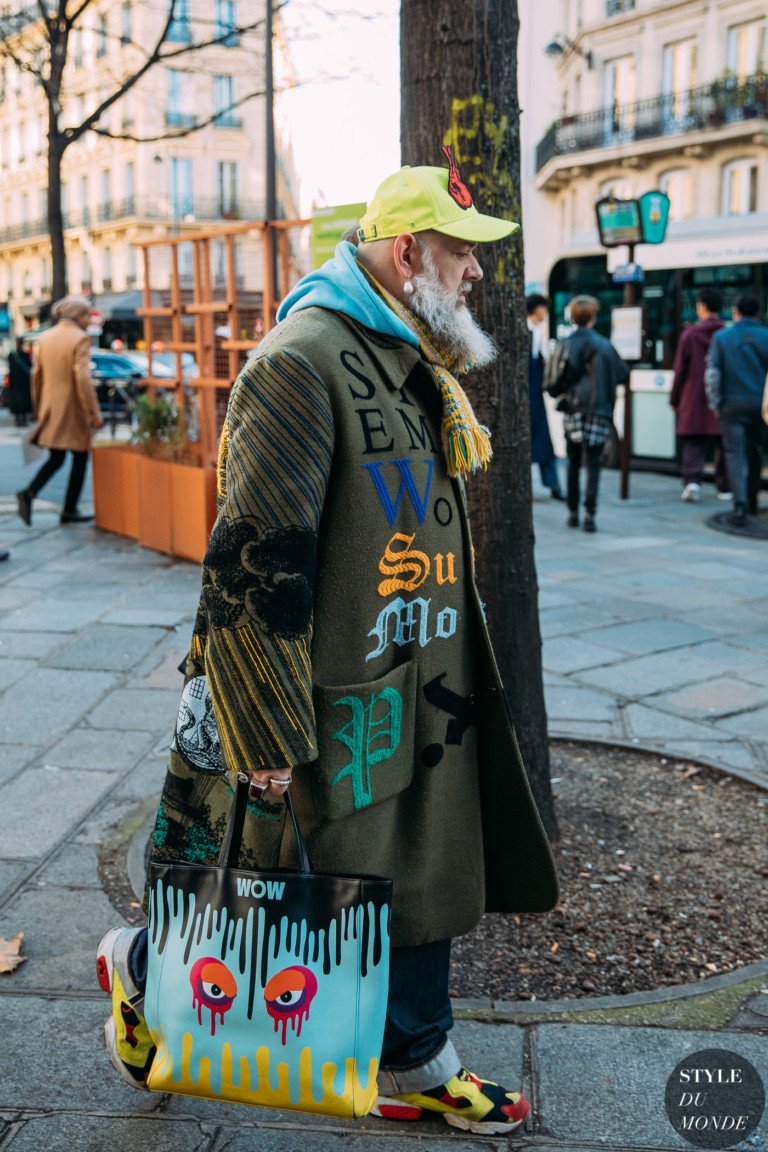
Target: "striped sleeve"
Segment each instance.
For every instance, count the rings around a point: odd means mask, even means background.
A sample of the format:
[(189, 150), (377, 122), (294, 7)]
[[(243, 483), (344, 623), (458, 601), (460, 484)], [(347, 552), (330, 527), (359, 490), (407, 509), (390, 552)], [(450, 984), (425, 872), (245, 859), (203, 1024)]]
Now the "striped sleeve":
[(203, 589), (205, 665), (225, 761), (229, 770), (291, 767), (316, 759), (317, 747), (312, 699), (311, 642), (318, 529), (332, 460), (334, 437), (333, 420), (325, 384), (303, 359), (290, 351), (281, 350), (250, 360), (233, 388), (219, 456), (219, 513), (204, 564)]

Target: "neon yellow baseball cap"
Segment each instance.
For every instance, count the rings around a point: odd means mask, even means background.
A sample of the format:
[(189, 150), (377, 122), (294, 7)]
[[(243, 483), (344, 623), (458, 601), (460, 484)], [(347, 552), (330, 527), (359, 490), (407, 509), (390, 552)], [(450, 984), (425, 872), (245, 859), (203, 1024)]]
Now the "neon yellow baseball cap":
[(365, 242), (394, 237), (404, 232), (415, 233), (430, 229), (472, 244), (500, 240), (519, 230), (519, 223), (479, 213), (448, 149), (444, 149), (451, 165), (450, 169), (424, 166), (405, 166), (385, 179), (376, 191), (359, 223), (358, 241)]

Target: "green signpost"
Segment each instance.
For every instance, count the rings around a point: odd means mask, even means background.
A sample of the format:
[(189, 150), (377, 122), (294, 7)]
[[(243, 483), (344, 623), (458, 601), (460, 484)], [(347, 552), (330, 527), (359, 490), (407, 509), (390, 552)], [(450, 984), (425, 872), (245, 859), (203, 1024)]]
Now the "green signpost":
[[(651, 190), (637, 198), (621, 199), (611, 196), (603, 197), (596, 202), (595, 207), (601, 244), (608, 248), (626, 245), (628, 249), (628, 262), (615, 268), (611, 279), (624, 284), (624, 308), (612, 310), (612, 331), (625, 333), (631, 340), (629, 351), (623, 353), (629, 361), (637, 361), (641, 358), (645, 324), (643, 310), (638, 305), (637, 286), (643, 279), (643, 268), (635, 262), (635, 246), (641, 243), (658, 244), (664, 240), (670, 209), (670, 198), (659, 190)], [(620, 497), (626, 500), (629, 495), (629, 458), (632, 439), (632, 400), (631, 385), (629, 381), (625, 387), (624, 418), (624, 431), (622, 443)]]
[(652, 244), (662, 243), (665, 237), (670, 208), (670, 199), (664, 192), (654, 190), (645, 193), (638, 198), (638, 202), (642, 229), (642, 242)]
[(316, 269), (332, 257), (336, 246), (348, 230), (356, 227), (366, 208), (364, 203), (335, 206), (312, 207), (311, 246), (312, 268)]

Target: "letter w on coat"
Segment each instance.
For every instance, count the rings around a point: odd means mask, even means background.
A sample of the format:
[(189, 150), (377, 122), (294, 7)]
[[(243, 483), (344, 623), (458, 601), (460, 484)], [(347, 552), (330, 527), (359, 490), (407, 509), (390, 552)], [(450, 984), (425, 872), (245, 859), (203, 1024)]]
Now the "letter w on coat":
[[(393, 502), (382, 474), (383, 462), (362, 464), (370, 474), (386, 514), (390, 528), (394, 527), (398, 512), (404, 493), (407, 493), (416, 512), (419, 524), (423, 523), (427, 507), (434, 463), (431, 459), (417, 461), (406, 459), (400, 459), (385, 462), (390, 465), (396, 466), (400, 474), (400, 484)], [(421, 496), (412, 473), (411, 467), (413, 463), (425, 463), (428, 469), (424, 495)]]

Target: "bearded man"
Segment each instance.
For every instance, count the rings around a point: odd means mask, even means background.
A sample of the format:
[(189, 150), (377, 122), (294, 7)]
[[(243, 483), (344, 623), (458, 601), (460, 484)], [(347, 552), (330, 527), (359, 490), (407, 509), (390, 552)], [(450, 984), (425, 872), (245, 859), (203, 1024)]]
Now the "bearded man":
[[(281, 799), (288, 787), (316, 869), (328, 872), (381, 874), (394, 879), (390, 986), (376, 1114), (413, 1121), (429, 1110), (474, 1133), (510, 1133), (522, 1123), (529, 1108), (524, 1096), (466, 1071), (448, 1035), (452, 1022), (448, 977), (451, 938), (474, 928), (485, 911), (532, 912), (551, 909), (558, 895), (550, 850), (529, 789), (508, 716), (475, 582), (463, 482), (491, 460), (490, 433), (478, 423), (456, 375), (493, 360), (496, 348), (467, 309), (468, 293), (482, 277), (475, 244), (507, 237), (517, 225), (478, 213), (451, 159), (451, 168), (405, 167), (382, 183), (361, 221), (356, 243), (341, 242), (332, 261), (301, 281), (280, 306), (277, 325), (264, 339), (233, 387), (221, 447), (219, 513), (205, 561), (201, 605), (186, 665), (186, 683), (153, 843), (153, 858), (215, 863), (237, 771), (250, 775), (254, 800), (247, 814), (241, 868), (292, 864), (293, 843)], [(115, 928), (99, 945), (101, 985), (114, 994), (107, 1039), (115, 1065), (141, 1084), (146, 1054), (122, 1043), (126, 1004), (140, 1015), (146, 935)]]

